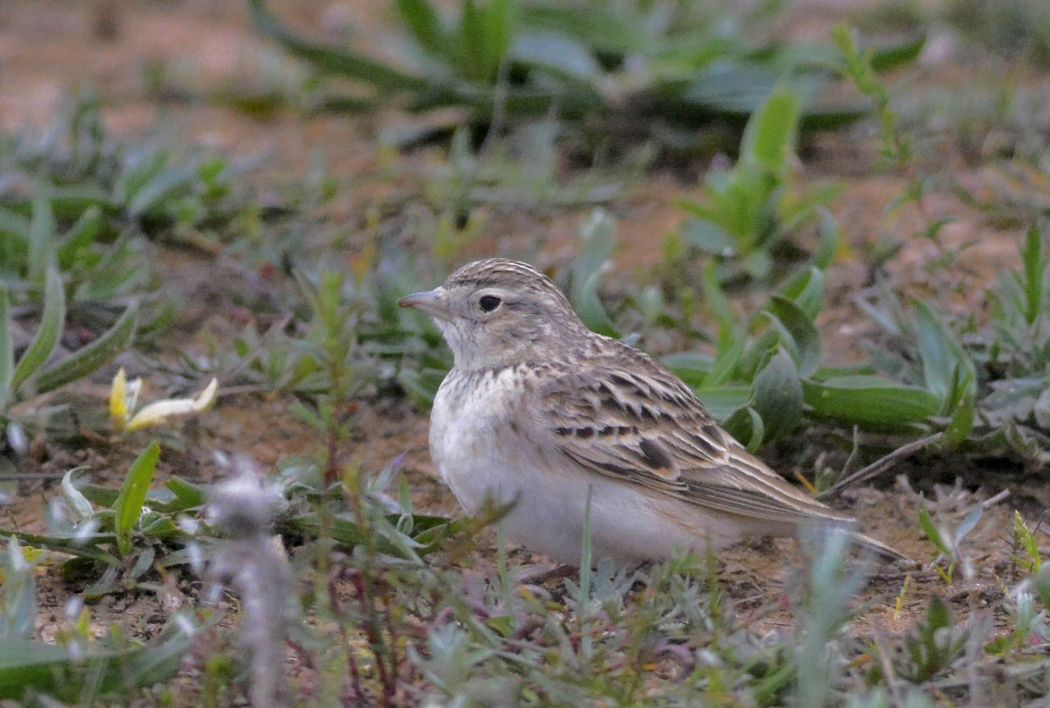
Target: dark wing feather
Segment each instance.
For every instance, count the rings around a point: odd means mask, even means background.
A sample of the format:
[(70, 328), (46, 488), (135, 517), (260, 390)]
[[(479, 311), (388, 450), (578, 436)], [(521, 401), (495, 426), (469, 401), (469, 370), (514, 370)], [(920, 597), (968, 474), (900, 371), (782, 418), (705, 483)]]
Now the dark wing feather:
[(641, 353), (611, 340), (602, 340), (606, 355), (592, 353), (573, 367), (537, 385), (542, 425), (548, 425), (554, 444), (563, 454), (586, 469), (717, 511), (773, 521), (797, 523), (814, 517), (844, 523), (852, 520), (832, 510), (790, 484), (746, 450), (718, 426), (692, 392), (678, 378)]

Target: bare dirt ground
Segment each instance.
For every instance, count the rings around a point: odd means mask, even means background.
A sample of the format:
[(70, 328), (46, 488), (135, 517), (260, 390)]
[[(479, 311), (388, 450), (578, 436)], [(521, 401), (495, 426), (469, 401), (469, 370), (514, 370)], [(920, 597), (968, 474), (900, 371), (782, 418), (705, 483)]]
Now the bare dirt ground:
[[(332, 175), (354, 187), (330, 209), (350, 221), (399, 191), (398, 178), (385, 179), (375, 140), (381, 120), (376, 117), (312, 116), (284, 110), (265, 120), (200, 100), (161, 100), (145, 92), (144, 67), (161, 64), (186, 64), (203, 87), (251, 80), (259, 57), (277, 51), (252, 34), (243, 3), (196, 0), (169, 2), (10, 0), (0, 5), (0, 126), (9, 131), (46, 123), (65, 89), (93, 85), (101, 94), (109, 127), (121, 134), (134, 135), (163, 121), (193, 140), (238, 156), (270, 156), (258, 180), (282, 184), (303, 173), (313, 152), (322, 151)], [(806, 150), (805, 175), (812, 180), (838, 179), (845, 189), (835, 208), (855, 251), (871, 244), (888, 228), (900, 234), (918, 232), (932, 220), (949, 214), (957, 219), (944, 230), (943, 248), (955, 249), (972, 240), (957, 266), (973, 286), (961, 293), (958, 305), (981, 311), (975, 295), (1001, 266), (1016, 264), (1016, 231), (991, 229), (982, 216), (950, 196), (932, 196), (923, 204), (924, 214), (912, 207), (887, 217), (886, 206), (899, 195), (907, 178), (878, 171), (874, 137), (859, 130), (845, 135), (818, 136)], [(992, 508), (973, 535), (974, 580), (958, 593), (931, 571), (911, 570), (911, 588), (898, 612), (894, 605), (907, 573), (889, 567), (876, 575), (861, 602), (866, 609), (852, 631), (897, 633), (913, 625), (933, 594), (946, 595), (963, 614), (985, 603), (1012, 580), (1009, 559), (1010, 500)], [(310, 433), (284, 413), (279, 401), (263, 396), (228, 396), (210, 414), (184, 427), (182, 450), (164, 458), (163, 471), (207, 482), (214, 476), (211, 450), (244, 451), (267, 466), (315, 445)], [(435, 479), (426, 444), (427, 417), (402, 401), (366, 400), (349, 454), (365, 469), (377, 470), (402, 452), (417, 507), (425, 511), (454, 512), (455, 500)], [(675, 199), (692, 193), (696, 184), (660, 170), (637, 183), (612, 208), (620, 223), (615, 266), (626, 274), (657, 266), (665, 234), (682, 220)], [(799, 556), (794, 541), (741, 544), (722, 559), (724, 581), (742, 616), (778, 597)], [(888, 482), (852, 492), (843, 502), (871, 534), (926, 562), (936, 554), (916, 525), (916, 498)], [(515, 245), (538, 239), (546, 258), (563, 257), (586, 210), (563, 209), (551, 214), (510, 215), (493, 210), (479, 238), (461, 256), (514, 252)], [(830, 306), (823, 320), (829, 348), (849, 357), (867, 330), (847, 296), (868, 277), (858, 260), (847, 255), (830, 273)], [(299, 27), (335, 39), (350, 25), (361, 38), (383, 20), (378, 3), (290, 2), (272, 3)], [(55, 474), (75, 464), (89, 464), (100, 479), (116, 482), (142, 441), (131, 439), (101, 450), (46, 450), (37, 471)], [(930, 280), (923, 263), (939, 255), (929, 241), (911, 239), (890, 266), (896, 287), (920, 296), (942, 286)], [(145, 595), (104, 601), (97, 622), (131, 618), (134, 633), (155, 632), (168, 609)], [(3, 525), (24, 529), (40, 529), (47, 498), (55, 491), (46, 483), (28, 483), (16, 503), (2, 512)], [(45, 569), (41, 581), (42, 635), (56, 631), (70, 588)], [(210, 268), (208, 259), (198, 254), (168, 253), (173, 272)], [(752, 619), (757, 632), (791, 625), (790, 610)], [(946, 156), (961, 179), (976, 178), (977, 170), (955, 154)], [(988, 475), (984, 496), (999, 492), (1008, 478)], [(85, 393), (86, 405), (104, 406), (104, 386)], [(839, 10), (821, 9), (827, 15), (815, 24), (825, 28)], [(786, 473), (798, 466), (787, 457), (776, 462)], [(950, 481), (954, 470), (942, 469), (932, 476)], [(935, 82), (938, 69), (932, 68), (919, 82)], [(799, 21), (800, 34), (814, 31), (812, 22)], [(969, 473), (965, 483), (971, 488), (983, 477)], [(698, 162), (691, 170), (698, 180), (706, 166)], [(416, 154), (404, 158), (409, 164), (429, 157)], [(921, 462), (899, 471), (920, 472)], [(350, 253), (331, 256), (349, 262)], [(520, 553), (519, 561), (539, 560)]]

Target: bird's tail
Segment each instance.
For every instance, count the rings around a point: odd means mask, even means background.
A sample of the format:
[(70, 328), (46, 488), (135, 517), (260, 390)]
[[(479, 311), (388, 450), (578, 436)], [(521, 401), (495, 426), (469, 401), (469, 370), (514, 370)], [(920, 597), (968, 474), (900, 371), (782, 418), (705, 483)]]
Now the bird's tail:
[(888, 545), (881, 542), (873, 538), (858, 532), (851, 532), (851, 539), (860, 547), (877, 555), (881, 558), (885, 560), (914, 562), (912, 559)]

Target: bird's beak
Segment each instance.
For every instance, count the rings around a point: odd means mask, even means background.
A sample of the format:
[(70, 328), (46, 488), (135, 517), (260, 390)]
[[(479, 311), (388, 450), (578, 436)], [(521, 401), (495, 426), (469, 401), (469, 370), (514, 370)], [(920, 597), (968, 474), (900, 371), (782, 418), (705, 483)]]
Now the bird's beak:
[(401, 298), (398, 302), (399, 306), (414, 308), (433, 317), (445, 320), (451, 320), (451, 312), (444, 303), (443, 292), (439, 289), (414, 293)]

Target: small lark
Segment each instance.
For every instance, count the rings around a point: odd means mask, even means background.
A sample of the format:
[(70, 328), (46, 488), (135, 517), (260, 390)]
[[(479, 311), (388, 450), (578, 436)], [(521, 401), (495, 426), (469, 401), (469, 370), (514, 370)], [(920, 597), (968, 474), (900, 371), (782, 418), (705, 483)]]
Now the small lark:
[[(502, 523), (509, 538), (562, 563), (578, 563), (588, 495), (593, 558), (607, 557), (624, 564), (668, 557), (676, 547), (702, 551), (731, 544), (745, 536), (794, 533), (802, 524), (849, 525), (853, 519), (830, 509), (788, 483), (720, 428), (691, 390), (673, 374), (633, 347), (589, 331), (576, 315), (566, 297), (549, 278), (525, 263), (495, 258), (464, 265), (435, 290), (408, 295), (398, 303), (432, 315), (454, 354), (454, 366), (441, 385), (433, 405), (430, 429), (430, 453), (443, 478), (468, 513), (476, 513), (487, 499), (498, 503), (517, 502)], [(888, 556), (900, 555), (875, 540), (857, 534), (858, 541)]]

